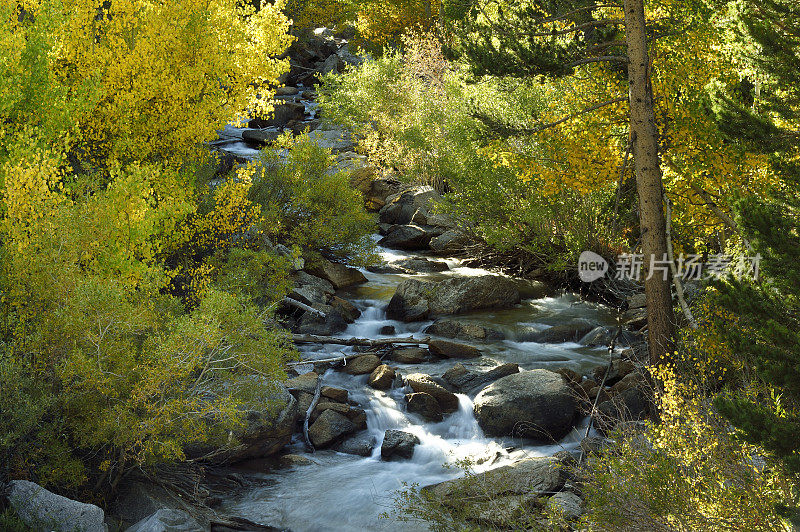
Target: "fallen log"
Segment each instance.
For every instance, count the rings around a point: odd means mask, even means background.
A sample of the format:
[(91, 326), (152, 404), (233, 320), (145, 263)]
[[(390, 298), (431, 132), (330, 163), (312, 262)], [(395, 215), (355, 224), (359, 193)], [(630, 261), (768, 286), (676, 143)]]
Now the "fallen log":
[(283, 303), (305, 311), (319, 316), (325, 319), (326, 314), (323, 312), (308, 305), (289, 297), (284, 297), (282, 301)]
[(311, 452), (315, 452), (315, 449), (309, 437), (309, 423), (311, 415), (320, 399), (322, 383), (322, 378), (318, 377), (317, 383), (314, 395), (305, 417), (303, 425), (303, 433), (305, 440), (307, 451)]
[(350, 346), (358, 346), (375, 347), (399, 344), (422, 345), (429, 345), (432, 340), (430, 337), (420, 338), (409, 337), (399, 338), (384, 338), (378, 339), (356, 338), (339, 338), (324, 336), (305, 334), (295, 334), (291, 336), (295, 343), (308, 343), (331, 344)]

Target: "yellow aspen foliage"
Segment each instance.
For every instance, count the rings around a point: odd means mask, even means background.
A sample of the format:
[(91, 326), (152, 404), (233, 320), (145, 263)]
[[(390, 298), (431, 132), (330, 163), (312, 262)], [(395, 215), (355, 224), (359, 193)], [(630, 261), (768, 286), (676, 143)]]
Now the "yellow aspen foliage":
[(441, 3), (435, 0), (399, 0), (381, 1), (371, 0), (359, 4), (356, 22), (356, 26), (360, 39), (379, 46), (390, 44), (399, 44), (403, 34), (409, 31), (430, 30), (438, 18), (441, 7)]

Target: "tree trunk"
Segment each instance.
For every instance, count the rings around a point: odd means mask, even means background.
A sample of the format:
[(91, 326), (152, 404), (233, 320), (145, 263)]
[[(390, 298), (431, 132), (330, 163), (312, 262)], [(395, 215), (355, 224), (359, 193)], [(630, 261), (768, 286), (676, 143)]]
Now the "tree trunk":
[(667, 255), (666, 222), (662, 204), (663, 190), (659, 153), (658, 131), (655, 122), (652, 89), (650, 81), (645, 18), (643, 0), (624, 0), (627, 48), (629, 60), (628, 69), (631, 132), (634, 137), (633, 151), (639, 207), (640, 226), (642, 235), (643, 264), (646, 272), (652, 273), (645, 282), (645, 288), (648, 317), (648, 332), (650, 363), (656, 365), (664, 363), (674, 348), (675, 328), (670, 286), (669, 273), (664, 276), (661, 270), (649, 271), (652, 261), (664, 261)]

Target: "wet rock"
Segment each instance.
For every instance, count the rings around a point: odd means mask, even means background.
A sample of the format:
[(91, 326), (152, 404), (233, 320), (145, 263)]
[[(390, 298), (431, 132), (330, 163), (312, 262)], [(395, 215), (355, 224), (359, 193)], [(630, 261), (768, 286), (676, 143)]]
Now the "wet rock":
[(348, 454), (365, 457), (371, 456), (375, 443), (374, 439), (363, 437), (354, 437), (345, 440), (333, 448), (337, 451)]
[(420, 373), (415, 373), (406, 376), (405, 381), (411, 388), (415, 392), (422, 393), (426, 393), (434, 397), (439, 404), (442, 411), (446, 413), (458, 411), (459, 401), (457, 396), (436, 382), (428, 375)]
[(466, 369), (462, 364), (458, 364), (449, 369), (442, 377), (444, 381), (454, 389), (460, 393), (471, 394), (479, 391), (489, 384), (503, 377), (519, 372), (519, 366), (514, 363), (506, 363), (485, 372), (474, 371)]
[(360, 375), (372, 373), (381, 363), (380, 358), (373, 354), (365, 354), (348, 360), (346, 364), (340, 370), (351, 375)]
[(380, 390), (386, 390), (390, 388), (395, 377), (395, 370), (388, 365), (382, 364), (373, 370), (369, 378), (368, 383), (372, 388)]
[(311, 274), (326, 280), (331, 283), (335, 289), (341, 289), (356, 284), (363, 283), (367, 281), (366, 277), (358, 270), (342, 264), (329, 262), (323, 259), (323, 261), (309, 270)]
[(571, 390), (560, 375), (551, 371), (540, 369), (529, 371), (525, 371), (504, 377), (491, 384), (478, 394), (474, 402), (474, 413), (481, 427), (488, 436), (519, 436), (545, 442), (557, 441), (569, 433), (578, 412), (577, 402)]
[(583, 502), (579, 496), (568, 491), (564, 491), (555, 494), (548, 499), (547, 507), (563, 516), (566, 520), (571, 521), (577, 520), (583, 513)]
[(583, 345), (591, 347), (606, 346), (610, 345), (613, 340), (617, 346), (625, 346), (634, 344), (643, 340), (643, 335), (627, 330), (622, 330), (618, 332), (619, 328), (614, 326), (598, 326), (584, 336), (579, 343)]
[(434, 236), (424, 228), (416, 225), (398, 225), (378, 242), (379, 245), (394, 249), (413, 250), (423, 250), (428, 249), (428, 244)]
[(421, 392), (419, 393), (406, 394), (407, 408), (409, 412), (418, 414), (428, 421), (437, 422), (442, 421), (443, 417), (440, 405), (436, 399), (428, 393)]
[(330, 305), (324, 305), (314, 304), (314, 308), (324, 313), (324, 316), (310, 312), (305, 312), (298, 321), (294, 331), (300, 334), (308, 334), (324, 336), (329, 336), (344, 331), (347, 327), (348, 323), (338, 310)]
[(242, 138), (245, 142), (261, 146), (272, 143), (279, 138), (281, 134), (280, 131), (263, 129), (246, 129), (242, 131)]
[(424, 348), (411, 347), (407, 348), (394, 349), (391, 355), (392, 360), (399, 363), (410, 364), (418, 364), (424, 362), (429, 355), (429, 351)]
[(430, 351), (433, 355), (444, 358), (451, 358), (466, 359), (479, 357), (481, 354), (479, 350), (473, 346), (444, 340), (431, 340), (428, 345)]
[(344, 299), (334, 296), (330, 301), (330, 305), (339, 312), (339, 313), (348, 323), (352, 323), (361, 316), (361, 312), (350, 302)]
[(207, 528), (202, 525), (193, 517), (183, 510), (162, 508), (158, 510), (153, 514), (138, 522), (126, 530), (126, 532), (204, 532)]
[(350, 413), (351, 409), (350, 405), (337, 402), (327, 401), (320, 401), (315, 407), (310, 417), (311, 422), (315, 421), (319, 416), (327, 410), (331, 410), (347, 417), (350, 419)]
[(327, 386), (322, 386), (321, 391), (321, 396), (328, 398), (336, 402), (347, 403), (349, 394), (347, 390), (339, 388)]
[(381, 456), (383, 460), (411, 459), (413, 455), (415, 446), (421, 443), (417, 436), (407, 432), (396, 430), (386, 430), (383, 442), (381, 446)]
[(332, 410), (325, 410), (309, 428), (309, 437), (314, 447), (319, 449), (328, 447), (344, 436), (357, 430), (356, 425), (349, 419), (343, 415)]
[(23, 480), (13, 480), (7, 485), (8, 500), (20, 519), (33, 530), (40, 531), (75, 532), (101, 532), (106, 530), (103, 510), (97, 506), (72, 500), (49, 491), (35, 483)]
[(405, 269), (416, 272), (425, 273), (448, 271), (449, 267), (446, 262), (440, 261), (433, 261), (421, 258), (411, 258), (396, 262), (397, 265)]
[(560, 374), (569, 385), (573, 386), (579, 386), (582, 380), (582, 376), (577, 372), (569, 368), (564, 367), (556, 370), (556, 373)]
[(368, 266), (367, 270), (373, 273), (384, 274), (405, 274), (409, 272), (403, 268), (390, 264), (384, 264), (380, 265), (376, 265)]
[(439, 319), (425, 329), (424, 333), (450, 338), (475, 341), (500, 340), (504, 339), (504, 335), (500, 332), (474, 323), (463, 322), (458, 320), (448, 319)]
[(535, 457), (524, 459), (515, 463), (487, 471), (475, 477), (454, 479), (425, 487), (423, 491), (444, 504), (457, 506), (461, 500), (487, 500), (496, 498), (500, 495), (526, 495), (532, 492), (545, 494), (556, 492), (562, 489), (566, 480), (566, 473), (559, 460), (552, 457)]
[(577, 342), (596, 327), (596, 323), (580, 318), (568, 322), (550, 327), (542, 331), (522, 336), (519, 341), (531, 341), (541, 343), (554, 343)]
[(458, 230), (452, 229), (446, 231), (440, 235), (432, 238), (429, 244), (430, 249), (440, 253), (460, 251), (473, 242), (469, 236)]
[(367, 428), (367, 422), (366, 413), (363, 409), (357, 408), (351, 408), (348, 414), (348, 418), (353, 422), (356, 427), (356, 430), (363, 430)]
[(484, 308), (507, 308), (519, 302), (520, 294), (514, 283), (503, 277), (487, 275), (487, 276), (452, 278), (440, 281), (422, 281), (410, 279), (399, 284), (387, 308), (387, 318), (404, 321), (418, 321), (432, 316), (461, 313)]
[(401, 225), (410, 223), (415, 213), (420, 209), (428, 210), (433, 203), (440, 200), (441, 196), (431, 186), (415, 186), (398, 193), (391, 195), (386, 198), (386, 205), (380, 209), (379, 214), (380, 223), (396, 224)]
[(319, 375), (312, 371), (303, 374), (297, 377), (287, 380), (285, 384), (286, 388), (291, 392), (296, 392), (301, 391), (312, 395), (315, 393), (317, 385), (319, 381)]
[(382, 326), (379, 331), (379, 334), (384, 335), (394, 335), (396, 334), (396, 330), (394, 326), (390, 325), (385, 325), (387, 326)]

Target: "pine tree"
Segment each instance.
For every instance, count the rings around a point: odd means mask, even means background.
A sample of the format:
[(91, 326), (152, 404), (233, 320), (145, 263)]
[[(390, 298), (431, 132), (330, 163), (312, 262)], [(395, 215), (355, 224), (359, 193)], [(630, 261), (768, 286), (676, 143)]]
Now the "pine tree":
[[(576, 68), (591, 63), (605, 63), (627, 75), (628, 97), (621, 96), (586, 108), (577, 114), (591, 113), (607, 105), (628, 101), (630, 108), (630, 128), (638, 195), (642, 248), (646, 263), (667, 257), (666, 222), (662, 202), (663, 190), (659, 151), (659, 134), (655, 121), (648, 45), (653, 36), (646, 20), (643, 0), (625, 0), (621, 4), (599, 3), (592, 0), (531, 0), (512, 4), (491, 0), (469, 4), (450, 4), (445, 6), (445, 16), (452, 16), (451, 31), (454, 38), (448, 50), (452, 55), (464, 57), (472, 66), (475, 73), (502, 76), (567, 76), (573, 74)], [(655, 273), (645, 281), (647, 303), (650, 359), (655, 365), (664, 362), (673, 348), (675, 328), (669, 279)], [(569, 118), (539, 126), (539, 130), (556, 125)]]

